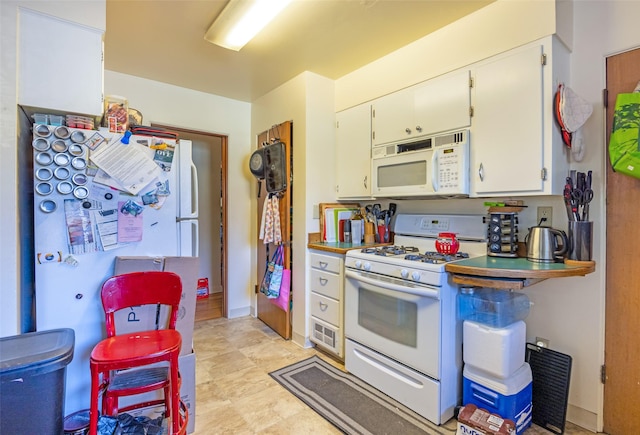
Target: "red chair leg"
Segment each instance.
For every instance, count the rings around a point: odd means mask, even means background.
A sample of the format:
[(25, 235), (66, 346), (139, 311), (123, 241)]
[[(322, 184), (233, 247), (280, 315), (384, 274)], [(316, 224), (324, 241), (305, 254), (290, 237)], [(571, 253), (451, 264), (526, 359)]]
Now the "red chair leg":
[(174, 352), (171, 357), (170, 370), (170, 375), (171, 379), (170, 383), (171, 399), (170, 412), (173, 430), (173, 435), (178, 435), (180, 428), (179, 410), (180, 402), (179, 380), (178, 369), (178, 352)]
[(163, 389), (164, 394), (165, 410), (165, 418), (170, 418), (172, 414), (173, 415), (171, 407), (171, 390), (172, 390), (170, 385), (168, 385)]
[(91, 372), (91, 381), (90, 424), (90, 428), (89, 435), (97, 435), (98, 415), (98, 406), (100, 383), (99, 375), (97, 367), (93, 364), (90, 364)]

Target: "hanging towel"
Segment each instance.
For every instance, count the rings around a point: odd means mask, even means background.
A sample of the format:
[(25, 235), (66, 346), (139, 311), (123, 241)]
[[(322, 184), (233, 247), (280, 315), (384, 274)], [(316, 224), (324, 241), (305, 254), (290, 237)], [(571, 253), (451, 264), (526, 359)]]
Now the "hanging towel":
[(282, 244), (282, 236), (280, 216), (279, 209), (279, 198), (275, 193), (272, 197), (272, 205), (271, 207), (273, 219), (272, 232), (273, 243), (278, 244)]
[(264, 244), (270, 244), (273, 240), (273, 219), (271, 198), (270, 196), (265, 199), (263, 206), (263, 210), (261, 222), (260, 234), (259, 239), (262, 239)]
[(262, 239), (264, 244), (274, 243), (277, 244), (282, 244), (282, 236), (279, 209), (279, 197), (275, 194), (271, 194), (264, 201), (261, 223), (259, 239)]

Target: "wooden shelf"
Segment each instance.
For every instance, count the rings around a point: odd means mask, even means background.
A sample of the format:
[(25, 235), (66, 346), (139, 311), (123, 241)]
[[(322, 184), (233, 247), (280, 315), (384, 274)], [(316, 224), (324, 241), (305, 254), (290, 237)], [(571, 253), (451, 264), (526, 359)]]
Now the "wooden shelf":
[(452, 274), (453, 282), (460, 285), (475, 286), (504, 289), (519, 290), (550, 278), (557, 278), (579, 276), (584, 276), (595, 271), (595, 262), (544, 263), (538, 263), (530, 261), (525, 258), (509, 258), (482, 256), (458, 261), (445, 265), (445, 270)]

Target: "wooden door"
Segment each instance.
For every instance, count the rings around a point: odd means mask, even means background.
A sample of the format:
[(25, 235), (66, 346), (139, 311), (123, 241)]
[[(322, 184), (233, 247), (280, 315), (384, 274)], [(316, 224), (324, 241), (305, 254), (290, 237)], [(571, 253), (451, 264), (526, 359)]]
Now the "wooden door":
[[(640, 253), (640, 227), (637, 222), (640, 211), (640, 179), (613, 172), (607, 158), (607, 172), (606, 203), (607, 217), (606, 250), (606, 289), (605, 354), (606, 379), (604, 387), (604, 432), (615, 435), (636, 433), (640, 425), (640, 413), (638, 409), (640, 402), (640, 312), (640, 269), (637, 264)], [(609, 57), (606, 62), (607, 112), (607, 146), (612, 126), (616, 97), (620, 93), (632, 92), (640, 80), (640, 49)]]
[[(284, 143), (286, 152), (286, 173), (287, 189), (279, 195), (279, 207), (282, 237), (284, 245), (284, 260), (285, 268), (292, 270), (291, 244), (292, 238), (291, 227), (293, 200), (291, 169), (292, 165), (292, 122), (288, 121), (273, 127), (269, 130), (262, 133), (258, 136), (257, 148), (262, 147), (264, 143), (271, 143), (275, 141), (280, 141)], [(262, 240), (257, 240), (257, 256), (258, 264), (256, 289), (257, 297), (257, 317), (285, 339), (291, 339), (291, 311), (287, 313), (269, 301), (267, 297), (258, 291), (264, 275), (267, 258), (273, 255), (277, 246), (272, 243), (265, 245)], [(269, 195), (263, 181), (259, 187), (258, 208), (258, 232), (259, 234), (264, 202)]]

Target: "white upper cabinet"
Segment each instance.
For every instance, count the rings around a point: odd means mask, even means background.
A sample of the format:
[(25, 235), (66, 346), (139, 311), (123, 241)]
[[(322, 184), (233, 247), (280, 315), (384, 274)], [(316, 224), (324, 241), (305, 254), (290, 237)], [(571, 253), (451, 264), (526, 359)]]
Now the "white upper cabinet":
[(103, 80), (103, 31), (27, 9), (20, 9), (19, 14), (18, 59), (18, 103), (22, 105), (80, 114), (97, 115), (102, 114)]
[(373, 102), (371, 110), (371, 128), (372, 132), (371, 139), (373, 146), (409, 139), (415, 135), (413, 128), (413, 91), (409, 88), (407, 88), (382, 97)]
[(444, 75), (382, 97), (374, 101), (372, 107), (372, 142), (373, 146), (416, 139), (422, 136), (468, 127), (470, 123), (470, 76), (469, 69), (450, 72)]
[(337, 197), (341, 199), (356, 198), (370, 198), (371, 190), (371, 105), (367, 103), (336, 113), (336, 163)]
[(479, 63), (472, 68), (473, 84), (473, 120), (471, 130), (471, 196), (542, 195), (561, 194), (568, 169), (568, 154), (562, 144), (558, 129), (555, 124), (553, 110), (553, 98), (559, 82), (564, 82), (569, 78), (568, 53), (559, 41), (549, 37)]
[(452, 72), (425, 82), (415, 87), (413, 92), (414, 102), (414, 129), (417, 134), (432, 134), (454, 130), (470, 126), (471, 122), (470, 107), (470, 71), (466, 69)]

